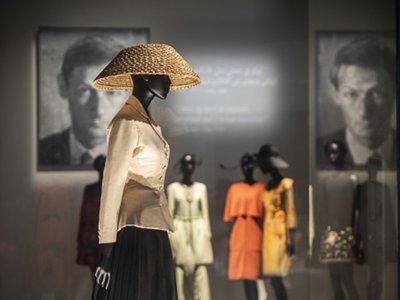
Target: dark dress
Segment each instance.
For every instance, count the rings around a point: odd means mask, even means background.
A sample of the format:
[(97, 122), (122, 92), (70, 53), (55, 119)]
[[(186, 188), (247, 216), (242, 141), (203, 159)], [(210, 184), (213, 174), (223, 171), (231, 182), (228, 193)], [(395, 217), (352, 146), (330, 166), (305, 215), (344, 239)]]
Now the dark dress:
[(156, 230), (127, 226), (118, 232), (117, 241), (113, 250), (113, 259), (110, 285), (106, 291), (96, 284), (92, 299), (97, 300), (103, 299), (108, 300), (177, 300), (177, 293), (175, 281), (174, 263), (172, 257), (172, 253), (167, 232), (162, 230)]
[(93, 277), (98, 263), (98, 232), (99, 212), (101, 192), (101, 182), (96, 182), (85, 187), (82, 201), (79, 226), (77, 242), (78, 250), (76, 261), (77, 265), (85, 265), (90, 267)]
[(388, 186), (377, 181), (370, 180), (358, 185), (355, 192), (354, 203), (354, 207), (359, 213), (359, 222), (357, 231), (362, 243), (365, 256), (366, 263), (368, 267), (368, 299), (372, 300), (379, 299), (383, 288), (383, 279), (384, 265), (389, 262), (396, 262), (396, 228), (393, 216), (394, 212), (391, 205), (390, 192)]

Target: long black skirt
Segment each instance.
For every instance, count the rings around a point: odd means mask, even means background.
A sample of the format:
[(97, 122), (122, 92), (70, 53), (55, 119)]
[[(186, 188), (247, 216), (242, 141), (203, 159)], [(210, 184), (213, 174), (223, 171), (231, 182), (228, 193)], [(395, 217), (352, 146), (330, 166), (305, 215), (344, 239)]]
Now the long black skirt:
[(113, 263), (111, 273), (111, 280), (110, 285), (103, 297), (95, 297), (110, 300), (177, 300), (177, 296), (175, 276), (175, 269), (168, 235), (166, 231), (158, 230), (146, 229), (130, 226), (119, 231), (116, 244), (113, 250)]

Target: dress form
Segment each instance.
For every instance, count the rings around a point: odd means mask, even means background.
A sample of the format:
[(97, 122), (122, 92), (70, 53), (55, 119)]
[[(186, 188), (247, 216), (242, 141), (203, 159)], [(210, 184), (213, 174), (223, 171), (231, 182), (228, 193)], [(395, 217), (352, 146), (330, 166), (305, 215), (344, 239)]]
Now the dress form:
[[(327, 213), (333, 216), (327, 219), (331, 222), (328, 224), (327, 232), (346, 232), (351, 221), (349, 217), (349, 202), (348, 198), (351, 198), (358, 180), (357, 176), (353, 174), (347, 174), (345, 171), (346, 163), (345, 159), (347, 152), (345, 145), (337, 141), (331, 141), (325, 145), (324, 150), (326, 156), (332, 167), (332, 175), (327, 178), (323, 185), (324, 191), (323, 198), (327, 204)], [(324, 252), (321, 252), (321, 262), (327, 261), (329, 273), (334, 293), (334, 299), (339, 300), (345, 299), (358, 300), (359, 296), (353, 279), (354, 267), (350, 257), (347, 253), (346, 249), (339, 251), (335, 251), (340, 254), (326, 260)], [(326, 244), (324, 241), (321, 245), (322, 250)], [(341, 237), (343, 240), (348, 238)], [(321, 240), (326, 240), (326, 237)]]
[[(278, 168), (287, 168), (289, 167), (288, 163), (281, 158), (278, 151), (276, 147), (266, 144), (261, 147), (258, 154), (258, 161), (261, 171), (265, 174), (269, 176), (269, 180), (268, 180), (265, 188), (267, 191), (271, 191), (279, 187), (281, 182), (285, 178), (280, 172)], [(271, 280), (271, 284), (274, 290), (277, 300), (287, 300), (287, 292), (285, 287), (283, 283), (282, 277), (278, 276), (268, 276)], [(292, 242), (287, 244), (287, 252), (290, 256), (294, 254), (295, 250), (294, 242), (295, 238), (295, 229), (290, 229), (289, 234), (290, 239)]]
[(211, 242), (211, 231), (209, 219), (207, 189), (204, 183), (195, 182), (192, 177), (197, 165), (201, 165), (201, 161), (193, 154), (186, 153), (180, 160), (178, 166), (182, 176), (181, 180), (170, 184), (167, 189), (169, 208), (174, 219), (174, 223), (176, 230), (170, 235), (170, 239), (173, 250), (175, 263), (177, 290), (179, 299), (210, 300), (211, 296), (208, 276), (207, 265), (213, 262), (213, 254)]
[[(171, 81), (167, 75), (132, 75), (132, 80), (134, 83), (134, 87), (132, 93), (139, 101), (150, 117), (148, 109), (153, 99), (156, 97), (160, 99), (165, 99), (169, 93)], [(99, 249), (100, 255), (99, 264), (94, 275), (97, 279), (97, 284), (106, 289), (107, 289), (110, 283), (110, 275), (112, 264), (112, 252), (114, 243), (99, 244)]]

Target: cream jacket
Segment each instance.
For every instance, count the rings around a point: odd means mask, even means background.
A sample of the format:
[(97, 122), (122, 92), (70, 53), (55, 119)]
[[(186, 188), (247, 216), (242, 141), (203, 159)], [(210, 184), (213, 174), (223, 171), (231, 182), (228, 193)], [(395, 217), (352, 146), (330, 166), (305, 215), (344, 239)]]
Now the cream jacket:
[(164, 190), (164, 182), (169, 156), (169, 147), (162, 135), (160, 127), (155, 124), (136, 97), (130, 96), (125, 104), (109, 124), (107, 131), (107, 141), (108, 147), (103, 179), (99, 219), (99, 244), (116, 242), (118, 231), (126, 226), (135, 226), (144, 228), (174, 231), (173, 222), (168, 207)]
[(213, 253), (211, 241), (211, 230), (208, 205), (207, 188), (203, 183), (195, 182), (192, 185), (188, 186), (179, 182), (176, 182), (169, 185), (167, 189), (168, 200), (170, 211), (173, 216), (176, 230), (169, 235), (173, 252), (175, 263), (179, 265), (184, 265), (190, 262), (197, 264), (208, 264), (213, 262)]
[(169, 185), (167, 189), (169, 208), (174, 219), (189, 221), (201, 218), (204, 220), (204, 230), (208, 238), (211, 238), (211, 231), (209, 217), (208, 203), (207, 188), (205, 184), (198, 182), (194, 182), (191, 186), (187, 186), (179, 182), (176, 182)]

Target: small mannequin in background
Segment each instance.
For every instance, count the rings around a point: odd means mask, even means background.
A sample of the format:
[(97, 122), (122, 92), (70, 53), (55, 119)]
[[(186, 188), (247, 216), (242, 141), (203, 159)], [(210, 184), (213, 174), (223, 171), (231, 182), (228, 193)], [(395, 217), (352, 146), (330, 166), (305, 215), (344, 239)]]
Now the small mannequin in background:
[(79, 265), (85, 265), (89, 267), (92, 275), (93, 282), (95, 282), (95, 273), (98, 261), (98, 231), (99, 213), (103, 173), (106, 157), (101, 155), (96, 157), (93, 163), (94, 168), (98, 173), (100, 179), (96, 182), (85, 186), (81, 208), (78, 235), (77, 239), (78, 247), (78, 252), (76, 262)]
[(272, 285), (278, 300), (287, 300), (287, 293), (281, 277), (288, 275), (291, 265), (291, 257), (295, 251), (295, 245), (296, 211), (295, 213), (293, 190), (293, 180), (289, 178), (282, 176), (278, 169), (284, 169), (289, 167), (288, 163), (281, 158), (276, 147), (266, 144), (261, 147), (258, 154), (258, 162), (262, 172), (269, 175), (270, 179), (266, 184), (262, 197), (265, 213), (263, 235), (262, 253), (263, 257), (263, 275), (268, 276), (271, 280)]
[(381, 299), (383, 287), (384, 266), (388, 261), (396, 262), (395, 244), (396, 238), (395, 234), (396, 230), (390, 196), (389, 187), (381, 182), (377, 180), (377, 173), (383, 169), (383, 161), (379, 154), (374, 154), (367, 160), (368, 180), (358, 185), (354, 194), (353, 223), (353, 227), (355, 238), (355, 243), (353, 251), (357, 261), (360, 264), (366, 263), (368, 267), (368, 287), (367, 300), (377, 300)]
[[(211, 298), (207, 268), (206, 265), (213, 262), (213, 254), (211, 242), (211, 228), (209, 218), (207, 188), (203, 183), (193, 181), (193, 174), (197, 166), (201, 165), (201, 161), (193, 154), (185, 153), (178, 163), (179, 169), (183, 176), (180, 182), (175, 182), (170, 184), (167, 189), (168, 202), (170, 211), (174, 220), (175, 232), (171, 233), (170, 237), (176, 268), (176, 277), (178, 296), (178, 300), (192, 299), (192, 293), (195, 300), (210, 300)], [(193, 276), (193, 293), (191, 290), (191, 279)]]
[(354, 241), (354, 234), (351, 226), (352, 218), (353, 195), (359, 180), (356, 175), (345, 171), (346, 163), (345, 158), (347, 154), (346, 146), (340, 141), (332, 140), (325, 145), (324, 149), (324, 153), (330, 163), (333, 170), (329, 171), (322, 181), (321, 186), (322, 192), (319, 196), (324, 208), (324, 215), (320, 223), (323, 229), (320, 235), (320, 249), (319, 258), (321, 263), (327, 264), (332, 285), (334, 298), (336, 300), (356, 300), (360, 299), (353, 277), (354, 259), (352, 255), (351, 247)]
[[(234, 221), (232, 231), (230, 236), (229, 259), (229, 267), (228, 278), (231, 280), (243, 280), (246, 297), (247, 300), (258, 300), (257, 280), (260, 276), (261, 262), (262, 225), (260, 225), (262, 218), (264, 214), (261, 199), (261, 195), (265, 188), (264, 182), (257, 182), (253, 176), (254, 170), (257, 164), (257, 157), (253, 154), (245, 153), (241, 158), (240, 166), (244, 177), (243, 181), (232, 184), (227, 193), (224, 216), (224, 222)], [(221, 166), (225, 169), (227, 167)]]

